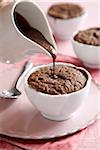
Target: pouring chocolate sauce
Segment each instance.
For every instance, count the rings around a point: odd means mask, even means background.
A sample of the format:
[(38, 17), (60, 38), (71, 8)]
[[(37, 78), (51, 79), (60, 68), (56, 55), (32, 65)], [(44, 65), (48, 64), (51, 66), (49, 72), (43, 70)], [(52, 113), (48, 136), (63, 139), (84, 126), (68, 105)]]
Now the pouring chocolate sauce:
[(17, 12), (14, 12), (14, 15), (15, 23), (17, 27), (20, 31), (21, 33), (27, 37), (41, 46), (51, 54), (53, 61), (53, 76), (55, 72), (55, 62), (56, 56), (54, 47), (48, 42), (42, 34), (41, 32), (30, 26), (30, 25), (24, 17)]

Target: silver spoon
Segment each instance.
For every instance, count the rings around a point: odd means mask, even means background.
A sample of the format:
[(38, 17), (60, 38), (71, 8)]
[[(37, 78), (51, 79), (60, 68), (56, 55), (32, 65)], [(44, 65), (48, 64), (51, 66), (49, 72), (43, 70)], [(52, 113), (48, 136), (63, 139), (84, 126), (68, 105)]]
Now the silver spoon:
[(32, 62), (28, 61), (29, 62), (26, 62), (20, 74), (17, 79), (13, 88), (9, 90), (5, 90), (0, 93), (0, 98), (10, 99), (14, 99), (18, 98), (21, 94), (21, 91), (17, 90), (19, 89), (17, 88), (20, 83), (20, 82), (22, 79), (26, 74), (32, 67), (33, 66)]

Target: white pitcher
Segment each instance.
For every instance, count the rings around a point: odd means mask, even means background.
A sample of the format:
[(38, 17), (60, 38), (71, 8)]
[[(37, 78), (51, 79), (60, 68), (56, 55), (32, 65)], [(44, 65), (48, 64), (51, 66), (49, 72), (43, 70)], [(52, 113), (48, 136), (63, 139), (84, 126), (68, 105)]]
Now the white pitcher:
[(33, 55), (37, 53), (45, 53), (49, 55), (50, 55), (44, 48), (39, 45), (22, 34), (17, 27), (14, 20), (14, 14), (15, 8), (18, 13), (19, 13), (28, 21), (31, 26), (32, 27), (40, 31), (46, 39), (55, 49), (55, 50), (57, 49), (56, 46), (55, 42), (53, 38), (51, 30), (45, 15), (38, 5), (31, 0), (19, 0), (14, 3), (12, 3), (8, 6), (2, 9), (0, 9), (0, 62), (7, 62), (14, 63), (26, 57), (27, 56)]

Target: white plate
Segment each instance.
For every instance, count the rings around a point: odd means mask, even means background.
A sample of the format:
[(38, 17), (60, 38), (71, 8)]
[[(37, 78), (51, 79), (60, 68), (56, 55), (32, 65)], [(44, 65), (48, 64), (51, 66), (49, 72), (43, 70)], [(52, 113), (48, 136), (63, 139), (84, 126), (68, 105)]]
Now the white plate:
[[(9, 100), (0, 100), (0, 133), (6, 135), (13, 137), (28, 139), (44, 139), (58, 137), (71, 134), (76, 132), (86, 127), (92, 123), (97, 119), (100, 112), (100, 101), (99, 103), (100, 96), (100, 92), (98, 88), (94, 82), (92, 82), (90, 91), (89, 96), (77, 112), (73, 117), (65, 121), (60, 122), (52, 121), (46, 119), (42, 117), (38, 111), (34, 108), (33, 107), (28, 100), (23, 90), (23, 83), (22, 83), (20, 88), (23, 92), (22, 97), (21, 95), (19, 99), (13, 101)], [(2, 74), (0, 74), (0, 90), (2, 90), (6, 88), (9, 88), (10, 84), (6, 84), (13, 82), (14, 78), (18, 75), (19, 72), (17, 68), (13, 68), (11, 72), (11, 70), (7, 70)]]

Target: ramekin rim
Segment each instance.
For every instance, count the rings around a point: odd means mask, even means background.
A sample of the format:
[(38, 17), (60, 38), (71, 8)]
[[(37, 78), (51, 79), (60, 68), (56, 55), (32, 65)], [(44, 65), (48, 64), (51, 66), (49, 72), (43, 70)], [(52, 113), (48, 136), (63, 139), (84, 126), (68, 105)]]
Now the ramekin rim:
[[(48, 66), (51, 66), (53, 64), (51, 63), (39, 66), (36, 66), (31, 69), (26, 76), (24, 81), (25, 85), (26, 86), (35, 92), (43, 96), (51, 97), (55, 97), (53, 98), (58, 97), (62, 97), (67, 96), (67, 97), (71, 95), (75, 95), (82, 92), (82, 90), (83, 92), (85, 88), (86, 90), (87, 85), (90, 83), (91, 77), (90, 73), (84, 68), (83, 67), (79, 67), (75, 65), (70, 63), (56, 62), (56, 65), (63, 64), (63, 65), (67, 65), (75, 67), (77, 69), (79, 69), (85, 71), (86, 75), (87, 73), (88, 78), (85, 86), (81, 89), (77, 91), (70, 93), (66, 94), (68, 93), (64, 94), (54, 95), (44, 93), (37, 91), (29, 86), (28, 82), (27, 81), (28, 77), (34, 72), (40, 68)], [(37, 69), (34, 71), (32, 70)]]
[(47, 11), (47, 14), (46, 15), (52, 19), (56, 19), (57, 22), (57, 20), (60, 21), (72, 21), (73, 19), (73, 21), (80, 18), (84, 17), (88, 15), (87, 11), (85, 10), (83, 14), (79, 16), (67, 19), (65, 19), (55, 18), (49, 15)]
[(76, 32), (71, 40), (72, 42), (77, 44), (81, 46), (87, 46), (91, 48), (98, 48), (96, 49), (100, 48), (100, 46), (91, 45), (82, 43), (74, 39), (75, 35), (78, 33), (80, 32), (78, 31), (77, 33)]

